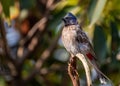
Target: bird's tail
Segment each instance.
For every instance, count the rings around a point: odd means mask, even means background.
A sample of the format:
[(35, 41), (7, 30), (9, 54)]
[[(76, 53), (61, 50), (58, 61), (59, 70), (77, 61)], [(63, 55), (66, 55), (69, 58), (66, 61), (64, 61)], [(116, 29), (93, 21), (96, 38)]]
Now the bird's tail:
[(111, 80), (104, 74), (98, 69), (97, 65), (93, 65), (94, 68), (97, 74), (97, 76), (99, 80), (101, 85), (99, 86), (114, 86)]
[(97, 68), (96, 72), (97, 70), (98, 77), (100, 81), (101, 84), (107, 86), (113, 86), (112, 81), (105, 75), (99, 70)]
[(98, 67), (98, 64), (97, 66), (95, 55), (94, 57), (95, 53), (94, 55), (90, 53), (86, 53), (88, 54), (84, 53), (87, 58), (89, 62), (95, 70), (97, 78), (98, 78), (101, 85), (99, 86), (114, 86), (112, 82), (107, 76), (102, 73)]

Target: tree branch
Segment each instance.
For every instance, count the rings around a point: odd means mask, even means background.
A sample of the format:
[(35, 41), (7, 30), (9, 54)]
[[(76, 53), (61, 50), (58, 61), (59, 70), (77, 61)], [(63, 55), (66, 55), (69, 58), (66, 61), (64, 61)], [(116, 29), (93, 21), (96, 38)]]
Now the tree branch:
[(80, 86), (79, 77), (76, 66), (77, 62), (76, 64), (76, 57), (71, 57), (68, 64), (68, 73), (72, 81), (73, 85), (74, 86)]
[[(47, 21), (47, 19), (46, 18), (42, 18), (38, 23), (36, 23), (28, 34), (26, 38), (22, 40), (19, 49), (18, 47), (18, 51), (17, 54), (19, 58), (18, 57), (19, 61), (20, 66), (24, 61), (30, 54), (35, 48), (38, 43), (38, 40), (42, 40), (41, 39), (43, 36), (45, 29), (45, 24)], [(29, 42), (30, 38), (31, 40), (26, 51), (24, 48), (25, 42), (26, 44), (28, 40)], [(37, 33), (36, 33), (39, 28), (39, 31), (41, 32)], [(32, 36), (35, 34), (35, 35), (33, 38)], [(39, 34), (41, 35), (38, 35)]]
[(92, 83), (90, 74), (90, 70), (86, 60), (83, 54), (77, 54), (76, 57), (78, 57), (79, 61), (80, 59), (81, 61), (82, 62), (85, 69), (87, 81), (88, 86), (92, 86)]
[[(20, 41), (20, 45), (18, 49), (17, 55), (19, 58), (18, 57), (20, 64), (19, 62), (20, 66), (24, 61), (30, 54), (34, 49), (36, 47), (37, 43), (35, 44), (34, 45), (32, 49), (29, 47), (29, 46), (33, 46), (30, 44), (33, 44), (32, 41), (37, 38), (38, 39), (40, 40), (43, 36), (44, 32), (45, 34), (46, 29), (44, 28), (46, 28), (46, 24), (48, 20), (48, 19), (51, 9), (54, 5), (54, 0), (48, 0), (46, 4), (46, 8), (47, 8), (45, 12), (45, 14), (40, 21), (37, 22), (31, 29), (28, 33), (26, 37), (22, 40)], [(24, 51), (25, 51), (24, 47), (27, 42), (31, 40), (31, 39), (38, 30), (40, 33), (39, 32), (40, 36), (38, 37), (34, 37), (29, 45), (28, 45), (28, 48), (25, 54)]]
[(16, 62), (13, 58), (10, 52), (9, 53), (10, 50), (7, 44), (6, 35), (4, 26), (3, 21), (0, 17), (0, 28), (1, 26), (0, 30), (2, 38), (3, 44), (4, 42), (3, 46), (3, 50), (6, 57), (7, 58), (14, 64), (17, 64), (14, 62)]
[(25, 78), (25, 82), (29, 81), (30, 80), (37, 74), (38, 74), (41, 68), (44, 63), (49, 57), (53, 52), (55, 48), (60, 37), (61, 31), (63, 30), (60, 30), (60, 33), (58, 35), (51, 44), (50, 47), (49, 47), (45, 50), (44, 51), (35, 64), (33, 71), (29, 74), (27, 78)]

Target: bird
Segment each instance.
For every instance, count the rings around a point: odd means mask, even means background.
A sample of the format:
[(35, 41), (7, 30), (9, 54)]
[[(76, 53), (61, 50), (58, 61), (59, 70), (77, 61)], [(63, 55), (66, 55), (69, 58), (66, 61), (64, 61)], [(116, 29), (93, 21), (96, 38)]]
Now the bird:
[(97, 57), (95, 53), (92, 45), (88, 37), (84, 31), (82, 29), (81, 25), (79, 25), (77, 18), (73, 14), (69, 12), (69, 13), (66, 14), (62, 19), (64, 23), (63, 29), (62, 32), (62, 40), (63, 44), (66, 49), (72, 56), (77, 56), (75, 55), (79, 53), (84, 55), (84, 57), (88, 59), (88, 60), (95, 70), (97, 74), (97, 76), (99, 79), (101, 84), (105, 84), (104, 85), (108, 83), (109, 80), (111, 82), (109, 78), (101, 72), (99, 68), (98, 69), (98, 64), (96, 62), (97, 58), (95, 57)]

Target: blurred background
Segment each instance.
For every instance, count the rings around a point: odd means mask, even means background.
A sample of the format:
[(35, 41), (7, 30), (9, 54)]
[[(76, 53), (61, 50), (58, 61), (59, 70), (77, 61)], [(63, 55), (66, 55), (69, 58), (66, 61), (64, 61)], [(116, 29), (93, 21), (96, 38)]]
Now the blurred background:
[[(0, 86), (72, 86), (72, 83), (68, 75), (67, 70), (67, 66), (69, 57), (69, 53), (64, 49), (60, 36), (63, 25), (61, 18), (65, 16), (65, 14), (69, 12), (73, 13), (77, 17), (80, 24), (90, 39), (93, 44), (95, 52), (96, 52), (99, 65), (102, 72), (110, 78), (113, 82), (115, 86), (120, 86), (120, 0), (0, 0)], [(81, 63), (82, 62), (78, 62), (78, 68), (80, 79), (80, 83), (84, 86), (85, 80), (85, 76), (84, 69)]]

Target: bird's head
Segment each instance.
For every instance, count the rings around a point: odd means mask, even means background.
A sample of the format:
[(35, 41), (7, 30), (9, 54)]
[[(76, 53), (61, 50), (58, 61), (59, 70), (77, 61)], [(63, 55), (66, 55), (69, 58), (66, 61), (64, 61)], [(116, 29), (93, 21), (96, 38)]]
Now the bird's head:
[(78, 24), (77, 19), (72, 13), (67, 13), (64, 18), (62, 18), (63, 22), (64, 20), (65, 26), (71, 25), (75, 25)]

